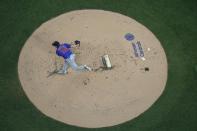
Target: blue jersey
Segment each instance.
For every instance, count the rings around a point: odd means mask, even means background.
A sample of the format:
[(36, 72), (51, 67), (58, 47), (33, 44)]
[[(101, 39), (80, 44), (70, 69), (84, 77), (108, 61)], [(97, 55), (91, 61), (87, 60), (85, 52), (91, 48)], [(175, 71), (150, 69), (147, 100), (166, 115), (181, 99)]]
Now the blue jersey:
[(66, 43), (65, 43), (61, 45), (57, 48), (56, 53), (57, 55), (63, 57), (65, 59), (70, 58), (70, 55), (73, 54), (70, 48), (71, 48), (71, 45)]

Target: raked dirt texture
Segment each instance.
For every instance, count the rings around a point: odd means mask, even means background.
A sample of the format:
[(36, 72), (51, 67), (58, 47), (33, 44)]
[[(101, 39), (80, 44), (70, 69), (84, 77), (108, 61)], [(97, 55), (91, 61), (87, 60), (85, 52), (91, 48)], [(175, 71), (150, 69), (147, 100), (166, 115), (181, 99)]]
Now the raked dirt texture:
[[(1, 45), (0, 52), (0, 114), (0, 130), (8, 131), (12, 130), (19, 131), (27, 130), (38, 131), (50, 131), (48, 130), (57, 131), (66, 130), (70, 131), (83, 130), (104, 130), (102, 131), (110, 130), (127, 131), (125, 130), (136, 131), (148, 131), (157, 130), (164, 131), (168, 130), (171, 131), (178, 130), (183, 131), (188, 130), (193, 131), (197, 130), (196, 121), (197, 123), (197, 105), (196, 101), (197, 95), (197, 81), (196, 83), (197, 73), (196, 69), (197, 65), (197, 55), (196, 51), (197, 47), (196, 43), (197, 25), (197, 2), (193, 0), (185, 1), (173, 0), (175, 1), (155, 1), (135, 0), (129, 1), (97, 0), (93, 1), (89, 0), (59, 1), (52, 1), (46, 0), (40, 1), (16, 1), (0, 1), (0, 14), (1, 18), (0, 25), (0, 41)], [(135, 118), (131, 120), (109, 127), (95, 129), (83, 128), (67, 124), (58, 121), (46, 115), (36, 107), (29, 97), (26, 94), (19, 79), (18, 67), (19, 55), (26, 42), (33, 32), (45, 22), (62, 14), (76, 10), (83, 10), (86, 9), (93, 9), (104, 10), (118, 13), (131, 18), (143, 25), (155, 35), (155, 36), (160, 42), (166, 54), (168, 67), (167, 74), (168, 72), (167, 82), (164, 90), (162, 94), (150, 108)], [(70, 74), (75, 73), (71, 71)]]
[[(65, 123), (77, 126), (91, 128), (107, 127), (116, 125), (133, 119), (141, 114), (153, 105), (165, 89), (167, 78), (167, 61), (166, 56), (161, 44), (151, 31), (134, 20), (121, 14), (108, 11), (88, 9), (84, 10), (78, 10), (69, 12), (61, 15), (42, 24), (27, 40), (21, 51), (18, 63), (18, 67), (19, 79), (26, 94), (32, 103), (42, 112), (48, 116)], [(69, 67), (66, 75), (54, 73), (54, 70), (60, 70), (64, 63), (64, 59), (56, 55), (56, 48), (52, 47), (52, 43), (56, 40), (69, 43), (72, 43), (76, 39), (81, 41), (80, 47), (71, 49), (75, 56), (75, 61), (79, 64), (86, 64), (93, 70), (88, 72), (74, 71)], [(102, 61), (102, 56), (107, 54), (110, 62), (113, 68), (106, 70)]]

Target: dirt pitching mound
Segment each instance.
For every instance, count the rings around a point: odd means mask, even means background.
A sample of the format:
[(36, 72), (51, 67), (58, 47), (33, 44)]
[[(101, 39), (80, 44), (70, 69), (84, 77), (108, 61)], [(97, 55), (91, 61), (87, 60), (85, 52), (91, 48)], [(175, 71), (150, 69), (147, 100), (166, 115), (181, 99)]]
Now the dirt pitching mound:
[[(100, 10), (79, 10), (66, 13), (48, 21), (41, 25), (30, 37), (26, 42), (21, 52), (18, 64), (18, 70), (20, 81), (25, 92), (30, 100), (41, 112), (50, 117), (59, 121), (72, 125), (91, 128), (104, 127), (116, 125), (132, 119), (138, 116), (145, 111), (157, 100), (164, 90), (167, 78), (167, 62), (165, 53), (160, 43), (154, 35), (145, 27), (129, 17), (116, 13)], [(76, 72), (71, 69), (68, 70), (68, 74), (64, 76), (55, 74), (50, 76), (50, 73), (57, 68), (60, 68), (64, 61), (55, 55), (55, 49), (50, 44), (56, 40), (63, 42), (69, 43), (75, 40), (80, 40), (81, 44), (80, 48), (73, 51), (76, 55), (76, 60), (78, 64), (84, 64), (89, 65), (92, 69), (97, 69), (102, 66), (101, 56), (108, 54), (114, 69), (108, 70), (104, 70), (100, 69), (96, 71), (88, 72)]]

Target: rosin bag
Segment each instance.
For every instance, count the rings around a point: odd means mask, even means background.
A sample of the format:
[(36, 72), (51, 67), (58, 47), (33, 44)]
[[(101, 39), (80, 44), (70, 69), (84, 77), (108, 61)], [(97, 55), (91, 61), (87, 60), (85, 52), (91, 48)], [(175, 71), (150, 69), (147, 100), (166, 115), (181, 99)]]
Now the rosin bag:
[(108, 55), (104, 55), (103, 57), (102, 55), (102, 61), (105, 68), (106, 66), (106, 69), (111, 69), (112, 67), (110, 60)]

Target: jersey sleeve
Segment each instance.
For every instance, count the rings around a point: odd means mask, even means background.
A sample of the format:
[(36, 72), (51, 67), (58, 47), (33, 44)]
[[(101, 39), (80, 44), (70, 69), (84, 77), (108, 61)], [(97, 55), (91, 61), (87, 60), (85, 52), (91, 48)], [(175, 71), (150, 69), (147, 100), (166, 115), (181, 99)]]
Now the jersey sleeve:
[(60, 55), (60, 54), (58, 50), (56, 50), (56, 53), (59, 57)]
[(71, 48), (71, 45), (66, 43), (64, 43), (64, 46), (67, 48)]

